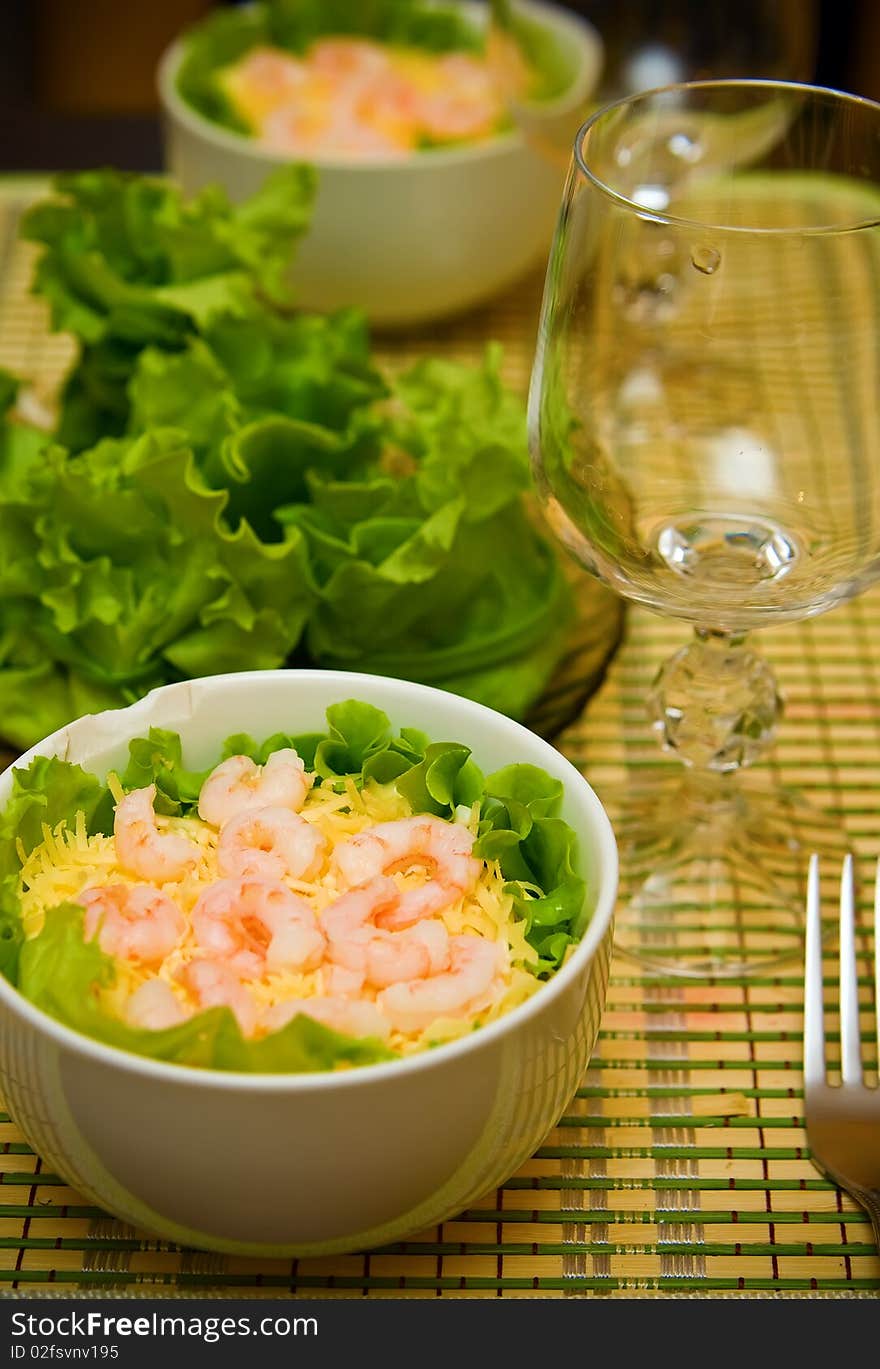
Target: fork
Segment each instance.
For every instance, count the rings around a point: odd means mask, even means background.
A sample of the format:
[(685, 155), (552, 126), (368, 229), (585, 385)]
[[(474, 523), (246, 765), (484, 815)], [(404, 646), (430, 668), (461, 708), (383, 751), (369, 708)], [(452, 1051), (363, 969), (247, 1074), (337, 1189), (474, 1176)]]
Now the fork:
[[(839, 932), (839, 1001), (841, 1064), (839, 1086), (827, 1082), (823, 1004), (822, 958), (818, 856), (812, 855), (809, 866), (806, 929), (804, 1039), (804, 1104), (807, 1139), (813, 1162), (833, 1182), (848, 1193), (870, 1216), (876, 1244), (880, 1252), (880, 1088), (865, 1085), (862, 1066), (855, 943), (855, 900), (853, 856), (845, 856), (841, 874)], [(874, 906), (875, 940), (875, 1004), (877, 1008), (877, 1038), (880, 1051), (880, 865), (878, 861)]]

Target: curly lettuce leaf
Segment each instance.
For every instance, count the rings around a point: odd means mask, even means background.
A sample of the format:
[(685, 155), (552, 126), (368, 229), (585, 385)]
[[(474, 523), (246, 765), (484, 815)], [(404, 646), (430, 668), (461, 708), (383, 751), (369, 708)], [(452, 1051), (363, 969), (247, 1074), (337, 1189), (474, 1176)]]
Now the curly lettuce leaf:
[(586, 901), (586, 880), (578, 868), (579, 861), (576, 834), (558, 815), (563, 796), (562, 783), (536, 767), (516, 763), (490, 775), (486, 782), (480, 835), (473, 852), (482, 858), (498, 860), (519, 916), (526, 922), (526, 938), (538, 956), (534, 969), (543, 976), (553, 972), (562, 961), (569, 946), (581, 939), (591, 914)]
[(26, 494), (0, 492), (0, 697), (14, 685), (14, 672), (40, 672), (52, 699), (35, 690), (18, 698), (12, 717), (4, 717), (3, 734), (22, 746), (45, 735), (47, 720), (59, 725), (87, 709), (77, 682), (89, 682), (101, 707), (127, 702), (163, 680), (234, 670), (280, 666), (298, 643), (315, 596), (303, 537), (293, 528), (271, 542), (264, 542), (244, 518), (232, 529), (224, 518), (230, 495), (206, 485), (179, 431), (158, 431), (134, 441), (106, 441), (75, 458), (50, 450), (33, 470)]
[(37, 270), (35, 288), (51, 300), (55, 328), (69, 329), (89, 343), (108, 337), (141, 342), (172, 342), (224, 312), (240, 312), (242, 300), (259, 290), (276, 299), (287, 300), (283, 282), (295, 242), (309, 224), (315, 185), (314, 173), (302, 164), (276, 168), (256, 194), (234, 206), (220, 188), (212, 185), (188, 200), (168, 181), (109, 169), (58, 175), (52, 186), (61, 199), (38, 203), (25, 216), (22, 235), (45, 246)]
[[(412, 679), (465, 694), (518, 717), (539, 694), (562, 651), (571, 615), (570, 595), (555, 556), (518, 506), (479, 526), (464, 521), (462, 504), (457, 500), (415, 526), (405, 520), (371, 519), (353, 530), (346, 555), (341, 555), (323, 586), (309, 621), (306, 638), (310, 654), (320, 664)], [(303, 512), (295, 521), (308, 538), (313, 557), (327, 553), (326, 542), (318, 549), (315, 521)], [(292, 521), (290, 510), (276, 516)]]
[[(238, 511), (267, 537), (278, 538), (280, 529), (271, 514), (278, 505), (308, 498), (308, 477), (311, 467), (350, 479), (376, 461), (380, 447), (381, 419), (369, 407), (387, 394), (386, 385), (371, 363), (364, 321), (350, 310), (326, 317), (301, 314), (286, 318), (266, 309), (241, 317), (225, 316), (175, 353), (149, 346), (131, 364), (120, 412), (130, 432), (139, 433), (170, 425), (184, 430), (210, 483), (230, 490), (232, 503), (227, 516), (234, 524)], [(253, 515), (254, 492), (261, 507), (258, 521)]]
[(44, 840), (44, 827), (53, 828), (62, 820), (72, 820), (77, 812), (83, 812), (89, 834), (112, 831), (113, 804), (107, 785), (78, 765), (52, 757), (37, 756), (27, 768), (15, 767), (12, 773), (12, 791), (8, 802), (0, 815), (0, 879), (17, 874), (20, 868), (19, 847), (27, 855)]
[(571, 597), (554, 551), (535, 527), (520, 497), (529, 480), (522, 406), (501, 383), (499, 352), (491, 348), (479, 369), (446, 362), (422, 362), (395, 382), (393, 415), (388, 422), (384, 459), (370, 471), (357, 463), (354, 479), (315, 460), (307, 474), (308, 497), (275, 510), (275, 520), (304, 532), (319, 590), (305, 636), (309, 656), (321, 665), (403, 677), (448, 688), (520, 718), (539, 695), (564, 648), (571, 617)]
[(285, 278), (296, 242), (309, 223), (315, 182), (311, 168), (293, 165), (275, 169), (258, 192), (240, 205), (233, 205), (219, 187), (209, 187), (187, 202), (170, 182), (107, 169), (57, 176), (52, 186), (61, 198), (36, 204), (24, 218), (22, 235), (43, 245), (32, 288), (48, 300), (54, 328), (75, 333), (84, 350), (62, 393), (58, 438), (75, 450), (124, 430), (128, 414), (127, 386), (138, 352), (150, 346), (174, 352), (218, 317), (245, 315), (260, 295), (283, 303), (287, 297)]
[(438, 52), (458, 50), (481, 51), (484, 45), (483, 33), (460, 10), (451, 5), (427, 3), (423, 0), (359, 0), (356, 5), (347, 0), (270, 0), (265, 9), (268, 33), (272, 41), (297, 53), (321, 36), (340, 34), (372, 38), (385, 43), (415, 46)]
[(21, 387), (20, 379), (0, 366), (0, 485), (12, 490), (24, 479), (36, 458), (50, 441), (45, 432), (22, 421), (17, 421), (11, 412)]
[(396, 787), (407, 799), (415, 812), (427, 812), (446, 818), (450, 818), (458, 807), (468, 807), (480, 800), (484, 785), (482, 773), (470, 758), (470, 749), (459, 743), (442, 742), (427, 744), (422, 759), (397, 778)]
[(126, 768), (118, 778), (126, 791), (155, 784), (156, 788), (154, 807), (157, 812), (173, 816), (189, 816), (195, 812), (201, 787), (210, 772), (210, 768), (200, 772), (190, 771), (183, 766), (180, 735), (166, 729), (151, 727), (147, 738), (135, 738), (129, 744), (129, 759)]
[(268, 309), (241, 317), (229, 315), (216, 319), (203, 331), (206, 343), (223, 367), (248, 419), (265, 414), (282, 414), (341, 432), (348, 427), (355, 412), (388, 395), (388, 389), (371, 358), (368, 332), (363, 315), (351, 308), (328, 315), (302, 313), (283, 315)]

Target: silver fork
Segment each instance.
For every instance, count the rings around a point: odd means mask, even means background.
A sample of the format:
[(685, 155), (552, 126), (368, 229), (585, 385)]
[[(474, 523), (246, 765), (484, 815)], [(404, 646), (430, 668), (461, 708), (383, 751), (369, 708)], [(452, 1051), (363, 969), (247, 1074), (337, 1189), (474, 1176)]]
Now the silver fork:
[[(823, 1005), (822, 960), (818, 856), (812, 855), (809, 868), (806, 931), (804, 1038), (804, 1104), (807, 1138), (813, 1162), (833, 1182), (848, 1193), (870, 1215), (877, 1247), (880, 1252), (880, 1087), (871, 1088), (863, 1082), (855, 944), (855, 897), (852, 855), (845, 856), (841, 875), (839, 932), (840, 962), (839, 975), (841, 1058), (841, 1083), (833, 1086), (827, 1082)], [(874, 902), (876, 1032), (880, 1050), (880, 862)]]

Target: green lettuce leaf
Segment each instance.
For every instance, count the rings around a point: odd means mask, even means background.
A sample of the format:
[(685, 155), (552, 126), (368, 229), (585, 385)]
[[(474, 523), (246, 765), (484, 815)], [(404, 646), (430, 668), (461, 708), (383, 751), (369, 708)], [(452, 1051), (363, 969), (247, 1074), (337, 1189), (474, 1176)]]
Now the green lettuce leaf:
[(439, 52), (455, 50), (483, 50), (483, 34), (454, 6), (427, 3), (423, 0), (359, 0), (356, 5), (347, 0), (270, 0), (265, 9), (267, 28), (271, 42), (293, 51), (301, 51), (322, 35), (341, 34), (373, 38), (386, 43), (416, 46)]
[(43, 826), (53, 828), (63, 820), (71, 820), (80, 810), (84, 815), (89, 834), (112, 832), (113, 803), (107, 785), (77, 765), (57, 758), (35, 757), (27, 768), (13, 767), (10, 799), (0, 814), (0, 880), (20, 870), (19, 843), (26, 855), (44, 840)]
[(195, 812), (201, 787), (210, 772), (210, 768), (200, 772), (189, 771), (183, 766), (181, 741), (178, 734), (161, 728), (151, 728), (147, 738), (135, 738), (129, 744), (129, 760), (126, 768), (118, 778), (126, 791), (156, 784), (154, 807), (157, 812), (175, 816), (189, 816)]
[(516, 763), (496, 772), (486, 779), (480, 835), (473, 851), (481, 858), (498, 860), (519, 916), (526, 922), (526, 938), (538, 954), (534, 970), (545, 977), (559, 966), (569, 946), (581, 939), (591, 913), (586, 902), (586, 872), (580, 873), (577, 840), (574, 831), (557, 815), (563, 798), (563, 784), (536, 766)]
[(296, 242), (309, 222), (315, 182), (311, 169), (295, 165), (277, 168), (253, 197), (235, 206), (218, 187), (209, 187), (187, 202), (171, 183), (109, 169), (56, 176), (53, 189), (61, 198), (38, 203), (25, 216), (22, 235), (43, 245), (33, 287), (48, 300), (54, 328), (75, 333), (84, 349), (63, 391), (58, 438), (76, 450), (124, 430), (128, 414), (127, 386), (136, 356), (147, 346), (175, 352), (216, 318), (246, 314), (261, 294), (279, 302), (286, 299), (285, 277)]
[(4, 369), (0, 367), (0, 484), (11, 490), (27, 475), (36, 459), (49, 442), (46, 433), (24, 422), (16, 421), (10, 413), (21, 387), (20, 380)]
[(482, 796), (483, 788), (483, 775), (470, 757), (470, 749), (458, 743), (443, 742), (428, 744), (422, 759), (397, 778), (396, 787), (407, 799), (415, 812), (426, 812), (447, 818), (451, 817), (459, 806), (469, 807)]
[(345, 479), (315, 462), (307, 475), (309, 498), (276, 509), (275, 520), (303, 531), (320, 591), (305, 634), (308, 653), (320, 665), (404, 677), (448, 688), (520, 718), (539, 695), (563, 650), (571, 620), (571, 597), (555, 553), (536, 528), (520, 497), (529, 480), (523, 409), (501, 383), (499, 353), (490, 348), (480, 369), (444, 362), (422, 362), (395, 382), (393, 417), (389, 420), (384, 458), (372, 472)]
[[(22, 695), (3, 722), (4, 735), (21, 745), (45, 736), (47, 720), (59, 725), (84, 710), (81, 704), (120, 705), (167, 679), (282, 664), (300, 639), (314, 596), (304, 539), (295, 528), (271, 542), (263, 541), (244, 518), (232, 529), (223, 516), (230, 496), (205, 484), (178, 430), (156, 430), (151, 436), (125, 441), (108, 440), (72, 459), (57, 450), (46, 453), (33, 471), (26, 494), (0, 492), (0, 672), (0, 699), (25, 678), (20, 672), (38, 672), (51, 696), (35, 691)], [(84, 700), (79, 682), (88, 682), (98, 694)]]

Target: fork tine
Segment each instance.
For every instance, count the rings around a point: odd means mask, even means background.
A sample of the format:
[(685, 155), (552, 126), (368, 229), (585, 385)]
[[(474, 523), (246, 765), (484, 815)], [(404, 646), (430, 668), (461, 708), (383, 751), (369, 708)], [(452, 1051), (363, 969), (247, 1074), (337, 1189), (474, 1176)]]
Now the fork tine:
[(804, 1079), (806, 1085), (821, 1083), (825, 1077), (825, 1054), (823, 1008), (822, 963), (818, 855), (812, 854), (809, 865), (806, 919), (804, 1035)]
[(862, 1075), (858, 991), (855, 942), (854, 877), (852, 856), (848, 854), (844, 860), (841, 878), (840, 899), (839, 954), (840, 1001), (841, 1079), (844, 1084), (861, 1084)]

